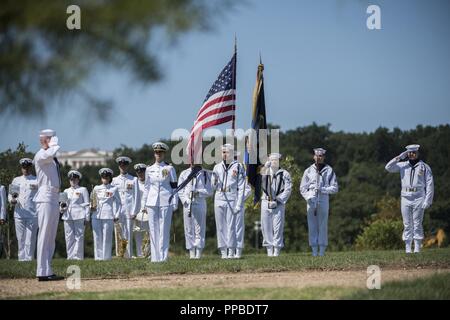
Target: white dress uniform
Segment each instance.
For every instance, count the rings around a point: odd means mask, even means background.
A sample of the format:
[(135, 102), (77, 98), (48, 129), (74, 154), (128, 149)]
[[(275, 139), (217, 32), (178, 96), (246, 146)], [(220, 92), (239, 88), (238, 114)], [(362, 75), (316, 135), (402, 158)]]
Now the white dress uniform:
[(144, 253), (143, 254), (142, 248), (144, 236), (147, 231), (148, 234), (149, 230), (148, 213), (144, 212), (145, 204), (143, 201), (143, 196), (145, 185), (145, 181), (138, 180), (139, 196), (141, 203), (141, 208), (136, 216), (135, 221), (135, 228), (139, 228), (138, 232), (134, 232), (135, 236), (136, 248), (137, 257), (142, 257)]
[(7, 220), (6, 197), (6, 191), (4, 186), (2, 185), (0, 185), (0, 220)]
[[(190, 253), (190, 258), (194, 259), (199, 259), (205, 246), (206, 218), (207, 207), (206, 202), (206, 198), (212, 195), (211, 178), (206, 170), (200, 170), (188, 183), (185, 187), (178, 192), (178, 195), (183, 207), (183, 214), (186, 248)], [(181, 185), (188, 177), (192, 171), (192, 167), (181, 172), (177, 185)]]
[(80, 260), (84, 259), (84, 243), (85, 221), (90, 221), (90, 204), (89, 193), (85, 187), (75, 186), (64, 190), (67, 195), (68, 199), (67, 207), (62, 216), (62, 220), (64, 221), (64, 225), (66, 245), (67, 259), (70, 260)]
[[(338, 184), (336, 176), (331, 166), (324, 164), (320, 171), (317, 169), (316, 164), (313, 164), (305, 170), (300, 185), (300, 192), (307, 203), (307, 215), (309, 239), (309, 244), (311, 247), (315, 257), (319, 248), (319, 255), (323, 256), (328, 245), (328, 227), (329, 205), (329, 195), (334, 194), (338, 192)], [(324, 152), (324, 149), (318, 149)]]
[[(237, 215), (236, 218), (236, 244), (237, 242), (236, 248), (236, 252), (234, 258), (241, 258), (242, 252), (244, 247), (245, 225), (245, 202), (248, 198), (250, 195), (252, 190), (250, 185), (248, 184), (246, 179), (245, 178), (244, 185), (244, 195), (243, 204), (241, 209)], [(246, 176), (245, 172), (243, 176)]]
[(401, 207), (404, 229), (402, 237), (406, 244), (406, 251), (410, 254), (412, 241), (413, 239), (415, 245), (414, 252), (420, 252), (421, 243), (424, 237), (422, 222), (423, 222), (424, 210), (430, 207), (433, 201), (434, 191), (434, 183), (431, 168), (427, 164), (420, 160), (415, 162), (407, 161), (399, 162), (400, 158), (404, 156), (409, 151), (417, 151), (420, 145), (410, 145), (406, 147), (408, 151), (404, 152), (401, 157), (397, 157), (388, 162), (385, 168), (389, 173), (400, 172), (401, 182)]
[(6, 221), (7, 219), (7, 208), (6, 203), (7, 205), (6, 191), (5, 187), (2, 185), (0, 185), (0, 220), (2, 220)]
[(216, 190), (214, 201), (215, 216), (217, 233), (217, 245), (221, 253), (222, 258), (234, 258), (237, 245), (236, 228), (236, 220), (237, 216), (242, 209), (244, 202), (244, 196), (245, 170), (240, 163), (234, 160), (228, 165), (223, 161), (215, 165), (213, 170), (212, 183), (213, 189)]
[(143, 199), (148, 214), (151, 243), (151, 262), (157, 262), (166, 261), (168, 258), (168, 253), (170, 237), (170, 230), (173, 210), (177, 209), (178, 203), (178, 197), (174, 196), (169, 204), (169, 199), (177, 185), (177, 177), (174, 167), (164, 162), (160, 163), (155, 163), (147, 168), (145, 174), (145, 185)]
[(35, 154), (33, 162), (36, 170), (38, 186), (38, 190), (33, 199), (36, 205), (38, 220), (38, 226), (39, 230), (37, 244), (37, 276), (40, 277), (50, 276), (54, 274), (52, 270), (51, 263), (55, 248), (55, 240), (60, 216), (59, 209), (59, 192), (61, 184), (59, 169), (59, 163), (56, 158), (56, 154), (59, 149), (58, 140), (53, 130), (43, 130), (40, 135), (51, 136), (51, 140), (48, 149), (41, 149)]
[[(261, 178), (261, 187), (262, 191), (261, 200), (261, 228), (263, 236), (263, 246), (266, 247), (268, 256), (278, 256), (281, 250), (284, 246), (285, 205), (290, 197), (292, 190), (292, 182), (290, 174), (285, 169), (279, 168), (274, 172), (272, 168), (267, 168), (266, 166), (267, 172)], [(281, 155), (277, 154), (271, 154), (269, 158), (273, 157), (280, 159)]]
[(118, 188), (109, 184), (106, 185), (102, 184), (94, 187), (93, 192), (97, 200), (97, 207), (92, 216), (92, 223), (94, 243), (94, 254), (95, 260), (110, 260), (112, 252), (112, 240), (114, 224), (114, 219), (119, 219), (121, 210), (121, 201)]
[(122, 237), (128, 241), (126, 250), (125, 257), (130, 258), (132, 257), (133, 239), (133, 235), (134, 219), (139, 211), (140, 209), (140, 203), (138, 182), (137, 178), (127, 173), (128, 174), (121, 174), (118, 176), (113, 178), (112, 185), (117, 187), (118, 189), (122, 204), (121, 214), (119, 219), (122, 227)]
[[(18, 187), (19, 191), (18, 197), (16, 199), (17, 202), (14, 207), (14, 214), (16, 235), (18, 243), (18, 261), (29, 261), (33, 260), (35, 252), (38, 227), (38, 220), (36, 210), (36, 205), (33, 200), (38, 188), (36, 177), (30, 174), (26, 176), (24, 175), (14, 178), (11, 184)], [(13, 196), (9, 193), (8, 198), (10, 202), (13, 200)]]

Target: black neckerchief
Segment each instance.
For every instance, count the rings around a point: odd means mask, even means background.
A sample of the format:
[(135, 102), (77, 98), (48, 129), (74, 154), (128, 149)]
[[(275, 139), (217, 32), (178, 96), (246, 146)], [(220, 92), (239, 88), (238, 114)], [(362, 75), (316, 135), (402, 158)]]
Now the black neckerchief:
[(409, 160), (409, 164), (413, 167), (421, 160), (418, 159), (414, 159), (416, 160)]
[(322, 170), (326, 165), (325, 163), (319, 163), (315, 164), (316, 171), (317, 169), (320, 173)]

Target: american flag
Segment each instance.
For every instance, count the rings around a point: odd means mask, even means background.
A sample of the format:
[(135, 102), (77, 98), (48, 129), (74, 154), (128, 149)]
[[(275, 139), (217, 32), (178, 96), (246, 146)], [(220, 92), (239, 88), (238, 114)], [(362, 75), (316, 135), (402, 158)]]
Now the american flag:
[(207, 128), (232, 121), (232, 127), (234, 130), (236, 91), (236, 51), (232, 58), (219, 75), (217, 79), (213, 84), (206, 97), (197, 115), (196, 119), (192, 128), (187, 148), (190, 163), (201, 164), (202, 162), (201, 154), (202, 148), (202, 131)]

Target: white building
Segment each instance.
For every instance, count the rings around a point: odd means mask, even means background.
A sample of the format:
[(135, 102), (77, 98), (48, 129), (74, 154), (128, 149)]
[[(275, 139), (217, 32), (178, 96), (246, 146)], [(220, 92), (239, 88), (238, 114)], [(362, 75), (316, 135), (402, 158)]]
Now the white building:
[(108, 151), (104, 151), (95, 149), (85, 149), (78, 151), (58, 152), (57, 157), (60, 163), (66, 165), (70, 165), (74, 169), (79, 169), (84, 166), (102, 166), (106, 165), (106, 161), (112, 157), (113, 153)]

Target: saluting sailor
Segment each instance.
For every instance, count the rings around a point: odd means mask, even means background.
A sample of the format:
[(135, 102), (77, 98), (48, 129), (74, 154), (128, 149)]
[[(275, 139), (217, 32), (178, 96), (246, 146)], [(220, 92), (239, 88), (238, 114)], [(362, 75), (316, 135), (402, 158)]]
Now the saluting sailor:
[(179, 199), (183, 206), (183, 213), (186, 248), (189, 251), (190, 259), (200, 259), (203, 250), (205, 246), (206, 216), (207, 209), (206, 198), (212, 195), (211, 178), (208, 173), (199, 166), (191, 165), (191, 167), (181, 172), (177, 185), (181, 186), (188, 178), (187, 185), (178, 192)]
[(94, 243), (94, 254), (95, 260), (110, 260), (112, 251), (112, 240), (114, 223), (119, 220), (121, 209), (121, 199), (119, 194), (118, 187), (111, 184), (113, 177), (113, 171), (108, 168), (103, 168), (98, 171), (101, 178), (101, 184), (94, 187), (91, 196), (93, 214), (92, 215), (92, 224)]
[(66, 244), (67, 258), (69, 260), (84, 260), (84, 241), (85, 225), (90, 221), (90, 200), (88, 190), (84, 187), (78, 186), (83, 175), (78, 171), (72, 170), (67, 173), (71, 187), (64, 190), (67, 195), (68, 203), (61, 204), (62, 219), (64, 222), (64, 227)]
[(145, 172), (148, 165), (141, 163), (137, 163), (134, 167), (138, 180), (139, 196), (140, 202), (140, 209), (135, 219), (135, 223), (134, 230), (136, 246), (137, 257), (143, 257), (146, 253), (142, 251), (143, 246), (143, 242), (145, 234), (148, 234), (148, 239), (150, 239), (149, 234), (149, 229), (148, 214), (145, 210), (145, 204), (143, 201), (143, 196), (145, 185)]
[(173, 191), (177, 186), (177, 175), (174, 167), (164, 161), (165, 155), (169, 148), (164, 142), (157, 142), (152, 145), (154, 151), (155, 163), (146, 169), (145, 178), (145, 185), (143, 199), (148, 215), (151, 240), (151, 262), (157, 262), (166, 261), (168, 258), (168, 253), (170, 237), (170, 230), (172, 219), (172, 212), (177, 209), (178, 203), (178, 197), (175, 196), (171, 198)]
[[(420, 145), (414, 144), (406, 146), (406, 151), (391, 160), (385, 167), (387, 171), (392, 173), (396, 172), (400, 172), (401, 182), (401, 209), (404, 227), (403, 235), (402, 237), (405, 242), (405, 249), (406, 253), (411, 253), (412, 249), (412, 242), (414, 239), (414, 253), (420, 252), (421, 247), (424, 236), (422, 223), (423, 219), (424, 211), (430, 207), (433, 201), (434, 191), (434, 183), (431, 168), (426, 163), (419, 159), (419, 151)], [(407, 158), (407, 161), (400, 161)]]
[(237, 215), (241, 212), (244, 202), (244, 195), (245, 171), (242, 165), (237, 162), (234, 157), (234, 146), (230, 144), (224, 144), (222, 147), (222, 161), (214, 166), (212, 180), (212, 185), (215, 192), (214, 204), (217, 235), (217, 245), (223, 259), (234, 258), (236, 254), (237, 243), (236, 230), (236, 221)]
[(261, 226), (263, 237), (263, 245), (267, 250), (268, 257), (275, 257), (279, 256), (281, 250), (284, 246), (284, 234), (285, 212), (285, 206), (291, 194), (292, 188), (292, 182), (290, 174), (284, 169), (280, 167), (281, 154), (272, 152), (269, 156), (269, 160), (265, 165), (262, 171), (261, 187), (263, 192), (261, 198)]
[(38, 222), (35, 202), (32, 200), (35, 195), (38, 187), (36, 178), (32, 173), (32, 160), (28, 158), (24, 158), (19, 161), (21, 168), (22, 175), (14, 178), (10, 186), (8, 197), (9, 202), (14, 206), (14, 214), (16, 235), (18, 243), (18, 261), (30, 261), (34, 259), (36, 245), (38, 226)]
[[(131, 258), (133, 249), (133, 234), (134, 220), (140, 209), (140, 204), (138, 184), (138, 179), (128, 173), (129, 164), (133, 161), (128, 157), (122, 156), (115, 159), (119, 166), (120, 174), (113, 178), (112, 185), (117, 186), (120, 196), (122, 204), (122, 208), (119, 222), (122, 228), (122, 238), (127, 240), (127, 245), (125, 255), (126, 258)], [(116, 255), (118, 252), (118, 248), (116, 248)]]
[(36, 170), (38, 186), (38, 190), (33, 199), (36, 204), (39, 230), (37, 244), (37, 276), (39, 281), (51, 281), (64, 279), (64, 277), (55, 275), (52, 270), (51, 263), (55, 249), (55, 242), (60, 215), (59, 210), (59, 193), (61, 185), (60, 169), (60, 165), (56, 157), (56, 153), (61, 148), (58, 144), (58, 138), (55, 131), (50, 129), (40, 131), (40, 139), (41, 149), (36, 153), (33, 161)]
[(325, 163), (325, 158), (326, 150), (322, 148), (315, 148), (313, 158), (315, 162), (304, 171), (300, 186), (300, 193), (307, 202), (307, 215), (309, 239), (309, 245), (312, 247), (312, 256), (324, 256), (328, 244), (328, 227), (329, 205), (329, 195), (334, 194), (338, 192), (338, 184), (336, 176), (331, 166)]

